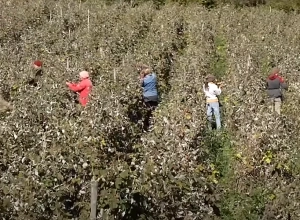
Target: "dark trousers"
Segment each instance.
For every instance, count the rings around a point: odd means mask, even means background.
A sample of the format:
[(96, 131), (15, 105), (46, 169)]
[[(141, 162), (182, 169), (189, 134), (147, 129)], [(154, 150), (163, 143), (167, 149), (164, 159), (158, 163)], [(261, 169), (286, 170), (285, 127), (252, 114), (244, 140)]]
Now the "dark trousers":
[(146, 109), (146, 113), (143, 123), (143, 130), (148, 131), (149, 128), (151, 123), (150, 122), (151, 119), (153, 115), (153, 111), (155, 110), (158, 105), (158, 101), (150, 100), (146, 98), (144, 98), (144, 102)]

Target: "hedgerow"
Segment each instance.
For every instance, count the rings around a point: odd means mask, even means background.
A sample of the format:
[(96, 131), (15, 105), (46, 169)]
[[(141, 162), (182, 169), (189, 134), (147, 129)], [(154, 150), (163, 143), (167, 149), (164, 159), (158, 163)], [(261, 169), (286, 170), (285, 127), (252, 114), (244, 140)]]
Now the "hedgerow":
[[(90, 180), (98, 179), (98, 219), (299, 219), (299, 207), (299, 118), (297, 114), (298, 94), (299, 38), (296, 34), (299, 26), (299, 16), (262, 8), (235, 9), (229, 6), (206, 9), (199, 5), (184, 6), (172, 3), (158, 5), (150, 2), (134, 5), (126, 2), (108, 5), (98, 1), (39, 1), (8, 1), (0, 3), (3, 10), (1, 17), (0, 50), (1, 75), (0, 84), (2, 96), (14, 106), (13, 112), (0, 112), (1, 173), (0, 182), (0, 216), (5, 219), (88, 219), (90, 210)], [(142, 122), (145, 116), (136, 68), (137, 63), (149, 64), (158, 75), (161, 102), (154, 114), (152, 125), (149, 132), (144, 132)], [(202, 93), (203, 78), (210, 72), (226, 83), (221, 96), (223, 131), (206, 130), (205, 100)], [(280, 118), (273, 115), (269, 109), (263, 86), (267, 75), (272, 66), (278, 66), (290, 84)], [(76, 104), (77, 97), (66, 88), (65, 81), (77, 81), (79, 71), (85, 69), (90, 71), (94, 87), (89, 105), (84, 109)], [(27, 84), (32, 74), (31, 63), (34, 59), (41, 59), (44, 63), (42, 76), (36, 88)]]

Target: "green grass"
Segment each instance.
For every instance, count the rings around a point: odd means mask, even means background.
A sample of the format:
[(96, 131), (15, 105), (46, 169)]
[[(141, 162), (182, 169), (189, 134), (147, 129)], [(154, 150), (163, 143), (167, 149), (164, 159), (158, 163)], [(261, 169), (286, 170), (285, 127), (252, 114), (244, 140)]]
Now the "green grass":
[(219, 35), (217, 35), (214, 39), (215, 52), (213, 57), (212, 58), (211, 67), (210, 65), (210, 70), (218, 79), (222, 79), (222, 77), (226, 75), (228, 67), (227, 56), (227, 51), (226, 53), (227, 46), (225, 38)]

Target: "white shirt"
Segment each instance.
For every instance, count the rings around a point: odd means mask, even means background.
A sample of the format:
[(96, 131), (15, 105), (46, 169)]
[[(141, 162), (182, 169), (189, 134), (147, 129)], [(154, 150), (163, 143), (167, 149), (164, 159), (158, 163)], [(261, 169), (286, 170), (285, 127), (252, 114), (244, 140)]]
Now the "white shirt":
[(205, 88), (205, 85), (203, 85), (203, 90), (207, 99), (207, 101), (218, 101), (218, 100), (217, 96), (221, 94), (221, 90), (216, 84), (212, 83), (208, 83), (208, 89)]

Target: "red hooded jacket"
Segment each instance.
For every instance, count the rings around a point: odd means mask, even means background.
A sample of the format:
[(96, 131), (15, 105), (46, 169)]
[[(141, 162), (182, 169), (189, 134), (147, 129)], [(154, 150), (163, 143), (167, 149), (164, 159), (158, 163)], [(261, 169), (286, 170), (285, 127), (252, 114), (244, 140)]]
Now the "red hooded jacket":
[(70, 89), (71, 90), (79, 93), (79, 101), (82, 106), (86, 106), (89, 100), (89, 95), (91, 91), (93, 86), (91, 80), (88, 78), (86, 78), (82, 80), (77, 84), (76, 83), (72, 83), (68, 85)]

